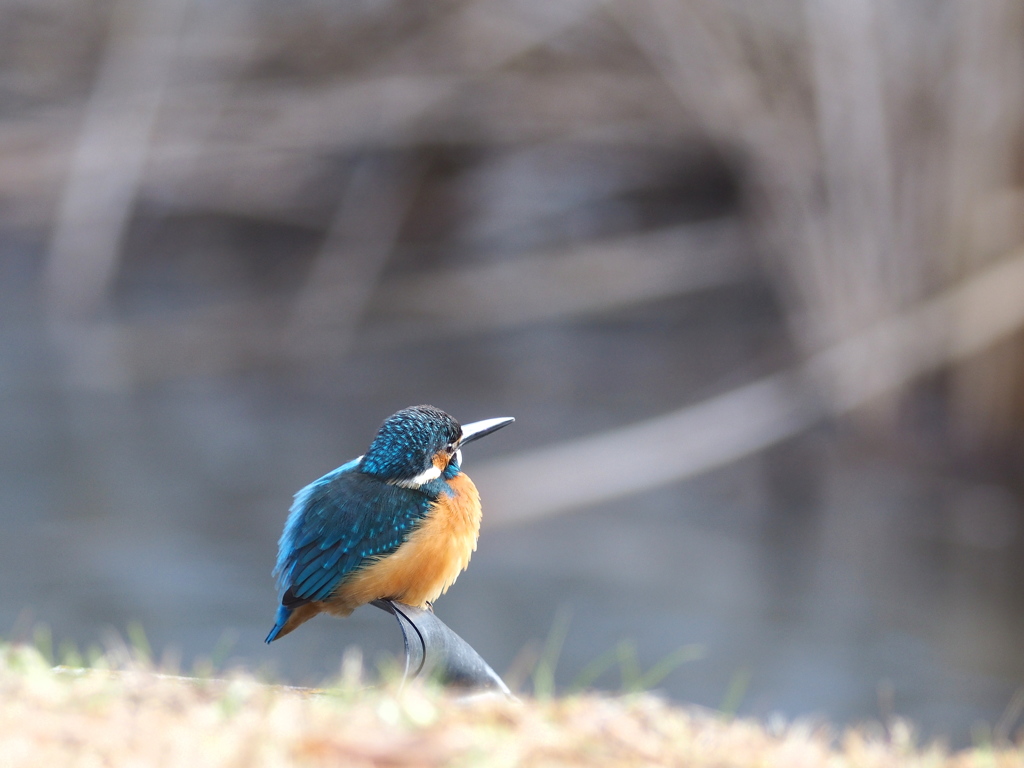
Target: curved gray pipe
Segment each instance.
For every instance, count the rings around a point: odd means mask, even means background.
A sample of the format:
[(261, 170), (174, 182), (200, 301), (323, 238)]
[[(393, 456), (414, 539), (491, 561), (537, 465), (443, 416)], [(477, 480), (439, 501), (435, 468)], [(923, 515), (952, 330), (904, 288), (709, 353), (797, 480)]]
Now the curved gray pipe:
[(508, 696), (512, 695), (506, 684), (470, 645), (440, 620), (430, 611), (387, 600), (376, 600), (372, 604), (396, 617), (403, 634), (406, 658), (405, 665), (405, 680), (423, 676), (436, 679), (445, 685), (464, 688), (500, 691)]

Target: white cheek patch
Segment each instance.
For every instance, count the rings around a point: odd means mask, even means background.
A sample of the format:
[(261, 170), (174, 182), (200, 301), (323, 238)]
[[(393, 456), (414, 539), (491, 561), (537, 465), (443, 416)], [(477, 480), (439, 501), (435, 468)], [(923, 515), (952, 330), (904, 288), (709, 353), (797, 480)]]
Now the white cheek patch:
[(395, 481), (393, 484), (403, 487), (414, 489), (418, 488), (424, 484), (441, 476), (441, 469), (433, 466), (410, 479), (406, 480)]
[(460, 467), (462, 466), (462, 456), (461, 449), (458, 449), (454, 456), (454, 460), (456, 464)]
[(409, 482), (411, 482), (418, 486), (440, 477), (442, 470), (436, 466), (432, 466), (415, 477)]

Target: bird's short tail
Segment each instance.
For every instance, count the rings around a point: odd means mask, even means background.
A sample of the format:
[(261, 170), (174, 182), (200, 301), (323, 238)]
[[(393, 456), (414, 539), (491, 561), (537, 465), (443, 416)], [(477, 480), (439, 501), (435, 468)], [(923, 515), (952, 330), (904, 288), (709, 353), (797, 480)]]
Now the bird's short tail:
[(282, 605), (278, 608), (275, 620), (275, 624), (264, 641), (268, 644), (272, 642), (279, 637), (292, 613), (292, 609)]

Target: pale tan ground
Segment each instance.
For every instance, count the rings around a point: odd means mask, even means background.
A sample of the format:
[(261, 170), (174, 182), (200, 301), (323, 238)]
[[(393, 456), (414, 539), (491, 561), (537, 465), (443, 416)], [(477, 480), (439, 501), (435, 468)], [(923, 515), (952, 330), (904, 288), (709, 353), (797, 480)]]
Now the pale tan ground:
[(648, 694), (614, 698), (593, 696), (519, 702), (498, 698), (457, 699), (426, 688), (365, 689), (352, 680), (329, 692), (319, 694), (266, 685), (244, 675), (225, 681), (163, 676), (147, 670), (53, 670), (34, 648), (0, 648), (0, 766), (275, 766), (582, 766), (672, 765), (700, 767), (759, 766), (780, 768), (866, 766), (991, 767), (1024, 766), (1024, 748), (979, 749), (950, 755), (936, 747), (914, 748), (909, 729), (897, 726), (889, 739), (852, 731), (833, 741), (826, 728), (794, 725), (769, 728), (751, 721), (728, 721), (710, 714), (684, 711)]

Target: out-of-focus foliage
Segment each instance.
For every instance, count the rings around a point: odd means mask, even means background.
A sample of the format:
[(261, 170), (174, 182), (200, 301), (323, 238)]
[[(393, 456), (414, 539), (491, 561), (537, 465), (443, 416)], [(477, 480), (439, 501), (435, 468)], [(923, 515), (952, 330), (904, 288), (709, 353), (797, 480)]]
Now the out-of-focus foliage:
[[(47, 310), (66, 327), (75, 375), (101, 386), (180, 374), (183, 368), (334, 359), (364, 332), (413, 304), (414, 322), (502, 325), (579, 310), (578, 292), (557, 284), (538, 307), (530, 274), (463, 276), (483, 293), (458, 312), (433, 291), (409, 302), (381, 276), (427, 265), (434, 249), (497, 256), (571, 245), (577, 258), (562, 282), (590, 281), (588, 311), (617, 305), (600, 252), (608, 236), (650, 232), (680, 219), (682, 189), (706, 169), (704, 206), (722, 206), (737, 179), (766, 273), (786, 307), (793, 342), (803, 358), (875, 331), (814, 373), (838, 412), (872, 401), (876, 427), (895, 418), (893, 395), (935, 370), (948, 371), (948, 414), (974, 439), (997, 441), (1018, 432), (1021, 421), (1020, 305), (1024, 198), (1020, 174), (1022, 23), (1020, 8), (1009, 0), (884, 5), (873, 0), (745, 3), (655, 0), (640, 2), (397, 2), (266, 4), (147, 0), (139, 2), (5, 4), (0, 69), (0, 194), (6, 226), (47, 232)], [(146, 222), (226, 216), (266, 224), (238, 265), (198, 248), (174, 292), (154, 291), (153, 278), (185, 243), (168, 243), (167, 231), (145, 231)], [(723, 279), (719, 264), (632, 292), (624, 300), (660, 295)], [(920, 305), (1000, 266), (996, 279), (920, 318)], [(631, 239), (614, 252), (622, 260), (642, 259), (648, 242)], [(508, 310), (491, 305), (488, 291), (522, 298)], [(139, 327), (139, 312), (166, 309), (156, 326)], [(709, 160), (680, 157), (684, 147), (705, 147)], [(659, 265), (640, 261), (630, 272), (658, 274)], [(669, 230), (654, 247), (680, 251)]]

